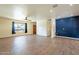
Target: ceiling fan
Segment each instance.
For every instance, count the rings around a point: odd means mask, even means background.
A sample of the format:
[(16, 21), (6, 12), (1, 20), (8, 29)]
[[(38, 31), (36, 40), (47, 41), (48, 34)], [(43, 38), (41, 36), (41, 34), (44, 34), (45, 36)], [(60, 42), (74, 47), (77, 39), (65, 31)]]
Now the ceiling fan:
[(58, 4), (55, 4), (51, 6), (54, 8), (58, 7)]

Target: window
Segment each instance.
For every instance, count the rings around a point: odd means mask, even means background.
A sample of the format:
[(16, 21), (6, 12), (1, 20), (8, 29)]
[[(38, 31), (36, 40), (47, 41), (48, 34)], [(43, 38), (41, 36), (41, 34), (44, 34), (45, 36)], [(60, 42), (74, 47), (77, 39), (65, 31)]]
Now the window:
[(16, 31), (21, 32), (25, 32), (25, 23), (15, 23), (15, 33)]

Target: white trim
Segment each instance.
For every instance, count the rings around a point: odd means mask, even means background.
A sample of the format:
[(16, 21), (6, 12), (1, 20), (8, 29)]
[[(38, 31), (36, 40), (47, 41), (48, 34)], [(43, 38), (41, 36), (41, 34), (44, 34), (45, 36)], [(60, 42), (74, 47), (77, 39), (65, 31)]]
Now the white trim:
[(72, 39), (79, 40), (79, 38), (74, 38), (70, 37), (60, 36), (55, 36), (58, 37), (65, 38)]

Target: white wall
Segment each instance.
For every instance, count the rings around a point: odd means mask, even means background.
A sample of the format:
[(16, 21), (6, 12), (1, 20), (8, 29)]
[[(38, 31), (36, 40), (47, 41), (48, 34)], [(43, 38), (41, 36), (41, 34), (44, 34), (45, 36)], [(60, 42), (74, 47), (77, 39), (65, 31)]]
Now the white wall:
[(51, 36), (51, 26), (52, 24), (50, 19), (48, 19), (47, 22), (47, 35), (50, 36)]
[(25, 22), (27, 21), (15, 21), (16, 22), (23, 23), (21, 22), (27, 23), (27, 33), (21, 32), (17, 32), (16, 34), (12, 34), (12, 21), (13, 21), (15, 20), (13, 20), (6, 18), (0, 18), (0, 38), (8, 37), (12, 36), (23, 35), (29, 34), (33, 34), (33, 23), (30, 21)]
[(52, 38), (55, 37), (56, 27), (56, 25), (55, 18), (52, 18), (51, 23), (51, 36)]
[(41, 19), (42, 20), (37, 20), (37, 35), (44, 36), (48, 36), (47, 33), (47, 20)]
[(56, 27), (55, 22), (55, 18), (51, 18), (53, 19), (51, 21), (47, 19), (41, 19), (37, 20), (37, 35), (44, 36), (48, 36), (53, 38), (54, 36), (55, 38), (55, 30), (56, 32), (55, 25)]

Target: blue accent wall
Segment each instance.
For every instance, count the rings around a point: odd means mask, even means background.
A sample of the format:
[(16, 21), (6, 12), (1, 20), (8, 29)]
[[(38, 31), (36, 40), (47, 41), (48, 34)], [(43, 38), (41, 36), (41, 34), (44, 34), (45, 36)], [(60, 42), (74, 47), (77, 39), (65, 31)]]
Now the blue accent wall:
[(73, 17), (68, 17), (64, 18), (56, 19), (56, 35), (59, 36), (64, 36), (68, 37), (79, 38), (79, 16), (71, 16)]

